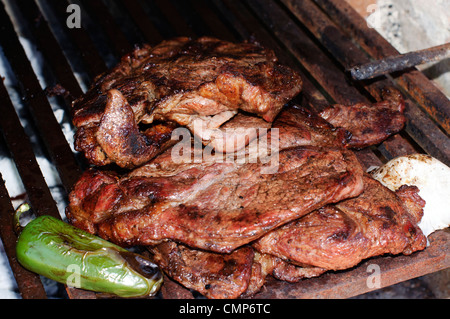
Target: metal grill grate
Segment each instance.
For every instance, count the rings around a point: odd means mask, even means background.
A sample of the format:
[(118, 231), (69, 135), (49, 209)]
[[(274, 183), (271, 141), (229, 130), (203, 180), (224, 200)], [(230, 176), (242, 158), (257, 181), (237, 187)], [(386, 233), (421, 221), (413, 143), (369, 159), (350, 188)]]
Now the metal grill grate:
[[(417, 69), (362, 83), (351, 83), (344, 70), (348, 67), (398, 53), (343, 0), (248, 0), (244, 1), (222, 0), (170, 0), (100, 0), (90, 1), (36, 0), (12, 1), (4, 0), (0, 5), (0, 46), (18, 84), (20, 97), (45, 153), (58, 172), (66, 196), (81, 173), (87, 166), (82, 157), (74, 154), (52, 109), (52, 103), (57, 103), (69, 117), (71, 101), (82, 93), (95, 76), (113, 66), (121, 56), (133, 49), (134, 45), (144, 42), (155, 44), (166, 38), (183, 35), (194, 37), (208, 35), (232, 41), (239, 41), (251, 38), (274, 50), (281, 61), (299, 72), (304, 80), (304, 89), (297, 102), (319, 109), (330, 103), (349, 103), (375, 100), (380, 87), (394, 85), (401, 89), (406, 97), (408, 122), (405, 130), (378, 146), (356, 152), (364, 166), (379, 165), (396, 156), (423, 151), (450, 165), (450, 101)], [(59, 217), (60, 213), (37, 162), (32, 145), (20, 121), (10, 95), (4, 84), (0, 82), (0, 125), (4, 144), (14, 161), (28, 199), (37, 215), (48, 214)], [(337, 273), (328, 273), (320, 277), (292, 284), (280, 281), (269, 281), (265, 289), (255, 297), (349, 297), (372, 290), (366, 285), (367, 267), (364, 263), (354, 269)], [(383, 278), (382, 286), (386, 286), (449, 267), (450, 234), (448, 230), (435, 233), (430, 239), (431, 245), (424, 251), (409, 256), (385, 257), (376, 258), (376, 263), (380, 265)], [(38, 276), (22, 268), (15, 259), (15, 235), (12, 230), (13, 205), (4, 184), (0, 182), (0, 235), (21, 294), (23, 298), (46, 298), (46, 293)], [(41, 67), (52, 87), (66, 89), (64, 97), (49, 97), (41, 84), (19, 39), (19, 34), (26, 37), (44, 57)], [(166, 278), (162, 293), (163, 298), (193, 297), (190, 292)], [(70, 3), (80, 5), (82, 28), (69, 28), (66, 23), (70, 13), (66, 9)], [(94, 293), (68, 288), (70, 298), (96, 298)]]

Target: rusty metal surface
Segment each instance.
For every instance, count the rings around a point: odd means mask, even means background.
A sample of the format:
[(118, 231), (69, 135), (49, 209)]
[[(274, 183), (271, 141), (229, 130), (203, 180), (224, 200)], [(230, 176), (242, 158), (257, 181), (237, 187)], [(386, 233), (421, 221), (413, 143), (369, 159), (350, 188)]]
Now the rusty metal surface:
[(17, 261), (15, 249), (17, 237), (13, 230), (13, 219), (14, 209), (11, 203), (3, 180), (0, 174), (0, 238), (3, 244), (4, 249), (7, 255), (9, 263), (20, 291), (21, 297), (28, 299), (46, 299), (46, 294), (44, 288), (39, 276), (23, 268)]
[(371, 79), (383, 75), (399, 71), (402, 71), (408, 68), (418, 65), (431, 62), (439, 61), (448, 57), (450, 57), (450, 43), (445, 44), (425, 49), (406, 53), (381, 59), (363, 64), (354, 66), (347, 70), (355, 80), (362, 80)]
[[(353, 81), (344, 71), (351, 66), (398, 54), (396, 50), (374, 30), (367, 27), (366, 21), (342, 0), (247, 0), (243, 1), (225, 0), (162, 0), (142, 1), (108, 0), (80, 1), (83, 13), (83, 24), (81, 29), (66, 27), (68, 0), (48, 0), (37, 4), (35, 0), (26, 0), (15, 5), (31, 34), (31, 39), (42, 53), (54, 82), (62, 85), (71, 94), (64, 97), (66, 106), (82, 92), (81, 87), (73, 73), (75, 69), (81, 70), (91, 82), (99, 74), (119, 60), (121, 55), (143, 42), (155, 44), (166, 38), (176, 36), (213, 36), (233, 41), (253, 39), (274, 50), (281, 62), (288, 65), (300, 73), (304, 81), (303, 91), (295, 102), (320, 110), (332, 103), (350, 103), (376, 100), (381, 86), (395, 85), (405, 92), (408, 122), (405, 130), (377, 146), (355, 152), (363, 166), (379, 165), (396, 156), (424, 151), (450, 165), (450, 102), (422, 73), (415, 69), (395, 75), (391, 78), (383, 77), (368, 81)], [(432, 234), (430, 247), (410, 256), (395, 256), (372, 258), (347, 271), (326, 273), (322, 276), (292, 284), (271, 279), (255, 298), (345, 298), (373, 290), (367, 286), (367, 268), (371, 263), (379, 265), (381, 272), (381, 286), (386, 286), (449, 267), (450, 233), (446, 230)], [(22, 98), (26, 101), (47, 150), (56, 167), (67, 193), (82, 171), (62, 136), (60, 127), (54, 120), (49, 103), (17, 39), (17, 35), (2, 4), (0, 11), (1, 45), (22, 88)], [(14, 259), (14, 238), (9, 222), (12, 213), (10, 200), (0, 184), (0, 234), (23, 298), (46, 298), (37, 276), (20, 267)], [(38, 171), (22, 165), (21, 178), (28, 186), (26, 191), (43, 213), (46, 209), (54, 212), (54, 203), (49, 196), (40, 197), (39, 192), (48, 190)], [(167, 277), (160, 293), (163, 298), (194, 298), (193, 293)], [(3, 134), (20, 145), (26, 139), (19, 134), (18, 120), (0, 122)], [(97, 294), (67, 287), (68, 298), (80, 299), (97, 298)], [(64, 47), (60, 39), (67, 39), (78, 54), (76, 62), (62, 52)], [(9, 149), (11, 153), (25, 152), (24, 158), (35, 156), (29, 150), (17, 148), (10, 144)], [(7, 91), (0, 89), (0, 98), (10, 107)], [(30, 170), (39, 177), (33, 179)], [(20, 158), (15, 164), (21, 166)]]

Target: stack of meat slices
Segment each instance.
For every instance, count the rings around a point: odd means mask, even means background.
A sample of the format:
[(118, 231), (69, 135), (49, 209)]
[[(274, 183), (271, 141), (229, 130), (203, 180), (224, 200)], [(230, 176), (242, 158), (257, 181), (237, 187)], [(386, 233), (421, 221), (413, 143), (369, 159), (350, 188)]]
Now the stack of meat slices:
[[(211, 38), (190, 39), (176, 38), (153, 47), (145, 46), (129, 54), (111, 71), (98, 77), (88, 92), (73, 103), (74, 122), (77, 127), (76, 146), (92, 164), (99, 166), (114, 163), (131, 171), (121, 175), (111, 170), (92, 168), (84, 173), (70, 194), (70, 203), (66, 212), (69, 221), (74, 225), (123, 246), (145, 245), (152, 252), (155, 261), (171, 278), (209, 298), (234, 298), (252, 295), (260, 289), (268, 275), (290, 282), (319, 275), (329, 270), (347, 269), (370, 257), (387, 253), (408, 254), (426, 247), (426, 239), (417, 225), (421, 218), (424, 204), (414, 187), (403, 187), (394, 193), (366, 175), (351, 148), (360, 148), (375, 144), (402, 129), (405, 121), (403, 99), (397, 90), (388, 89), (383, 92), (383, 100), (375, 104), (335, 105), (318, 114), (304, 107), (286, 104), (301, 91), (301, 79), (293, 70), (279, 64), (273, 52), (255, 43), (231, 43)], [(204, 156), (199, 160), (175, 160), (172, 133), (176, 127), (185, 127), (193, 133), (194, 138), (213, 150), (214, 156)], [(264, 139), (278, 146), (270, 149), (269, 161), (244, 156), (244, 161), (229, 160), (229, 152), (253, 154), (252, 142)], [(250, 128), (272, 128), (262, 132)], [(222, 138), (217, 138), (217, 130), (223, 131)]]

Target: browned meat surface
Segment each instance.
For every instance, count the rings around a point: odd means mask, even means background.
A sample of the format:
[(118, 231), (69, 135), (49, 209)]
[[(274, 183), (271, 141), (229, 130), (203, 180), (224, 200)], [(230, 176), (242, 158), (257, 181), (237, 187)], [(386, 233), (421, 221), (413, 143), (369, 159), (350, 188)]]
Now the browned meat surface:
[(342, 147), (348, 144), (352, 134), (342, 128), (335, 128), (310, 109), (296, 105), (291, 105), (284, 108), (273, 123), (273, 128), (279, 128), (279, 143), (280, 149), (296, 146), (304, 146), (308, 145), (328, 147)]
[(329, 108), (318, 114), (312, 110), (295, 104), (285, 106), (273, 123), (272, 128), (279, 128), (279, 145), (281, 149), (296, 146), (302, 146), (309, 145), (326, 147), (330, 146), (337, 147), (359, 148), (377, 144), (392, 134), (402, 129), (405, 119), (403, 114), (404, 108), (404, 103), (400, 94), (397, 90), (390, 88), (383, 91), (382, 96), (384, 100), (373, 105), (359, 104), (348, 106), (337, 105)]
[(86, 171), (70, 195), (70, 204), (67, 210), (68, 220), (76, 226), (122, 245), (154, 245), (168, 238), (194, 247), (219, 252), (228, 252), (252, 241), (279, 226), (302, 216), (325, 205), (358, 195), (363, 189), (361, 166), (352, 152), (339, 148), (295, 147), (279, 152), (279, 165), (276, 172), (266, 175), (264, 170), (270, 164), (254, 163), (241, 164), (209, 162), (177, 164), (171, 161), (169, 151), (150, 163), (121, 178), (109, 173), (93, 170)]
[(322, 111), (320, 115), (335, 127), (341, 127), (351, 132), (352, 136), (348, 144), (349, 147), (360, 148), (377, 144), (381, 142), (391, 135), (400, 131), (404, 126), (406, 119), (404, 115), (405, 104), (402, 95), (396, 90), (392, 88), (386, 88), (382, 93), (383, 100), (372, 105), (361, 103), (353, 105), (335, 105)]
[(237, 298), (247, 290), (252, 272), (254, 253), (252, 248), (247, 246), (237, 249), (229, 254), (221, 254), (199, 250), (191, 249), (187, 246), (168, 241), (151, 248), (150, 251), (154, 256), (153, 260), (172, 278), (188, 288), (199, 292), (208, 298), (222, 299), (229, 298)]
[(308, 266), (296, 266), (272, 255), (258, 253), (249, 246), (240, 247), (229, 254), (222, 254), (191, 248), (182, 244), (178, 244), (172, 241), (167, 241), (147, 249), (153, 254), (153, 260), (167, 275), (187, 288), (192, 289), (211, 299), (232, 299), (240, 297), (250, 297), (259, 291), (266, 281), (267, 276), (272, 276), (280, 280), (291, 282), (297, 282), (304, 278), (309, 278), (318, 276), (327, 270)]
[(300, 265), (295, 265), (273, 255), (267, 254), (263, 254), (255, 250), (254, 255), (253, 270), (249, 285), (243, 296), (251, 296), (257, 293), (265, 283), (268, 276), (271, 276), (279, 280), (290, 282), (297, 282), (303, 279), (315, 277), (319, 276), (328, 270), (322, 268), (306, 265), (298, 266)]
[(371, 178), (366, 176), (364, 180), (365, 187), (363, 193), (355, 198), (345, 200), (334, 205), (327, 205), (304, 217), (283, 226), (273, 231), (256, 241), (253, 246), (260, 252), (270, 254), (297, 264), (314, 266), (330, 270), (346, 269), (358, 264), (361, 260), (374, 256), (385, 254), (410, 254), (415, 251), (424, 249), (426, 245), (426, 238), (417, 225), (422, 215), (422, 209), (425, 203), (417, 194), (417, 187), (406, 186), (394, 193)]
[[(102, 165), (114, 162), (124, 167), (133, 167), (144, 163), (162, 151), (162, 141), (153, 139), (140, 132), (138, 123), (150, 124), (156, 120), (176, 123), (187, 127), (195, 132), (195, 125), (205, 128), (205, 132), (217, 128), (236, 114), (238, 109), (261, 116), (265, 121), (272, 122), (284, 104), (301, 91), (301, 79), (293, 70), (279, 64), (273, 52), (254, 43), (245, 42), (236, 44), (212, 38), (204, 37), (199, 39), (179, 38), (165, 41), (152, 48), (146, 45), (123, 57), (120, 63), (112, 70), (96, 78), (88, 92), (73, 103), (73, 121), (78, 130), (76, 136), (76, 149), (84, 152), (91, 164)], [(204, 140), (208, 143), (206, 136), (200, 136)]]
[[(282, 150), (293, 147), (302, 146), (327, 147), (338, 148), (344, 147), (348, 142), (352, 135), (343, 128), (335, 128), (319, 116), (318, 114), (311, 110), (295, 104), (289, 104), (282, 109), (273, 123), (266, 122), (260, 118), (247, 114), (239, 113), (232, 119), (223, 125), (218, 131), (217, 138), (211, 139), (212, 144), (219, 145), (219, 149), (234, 149), (235, 153), (230, 154), (236, 158), (240, 158), (245, 157), (253, 159), (264, 154), (264, 149)], [(267, 142), (267, 147), (259, 148)]]
[(258, 117), (246, 115), (239, 113), (238, 114), (213, 132), (208, 145), (219, 152), (235, 152), (243, 149), (251, 142), (258, 138), (260, 136), (267, 134), (272, 125), (272, 124)]
[(425, 248), (426, 240), (417, 224), (421, 219), (424, 202), (418, 195), (416, 187), (404, 186), (394, 193), (369, 177), (364, 176), (365, 190), (360, 196), (342, 201), (337, 204), (325, 206), (295, 221), (280, 227), (253, 243), (254, 251), (247, 245), (228, 254), (220, 254), (194, 249), (169, 241), (148, 249), (155, 254), (155, 261), (171, 277), (186, 287), (197, 291), (209, 298), (226, 298), (251, 297), (261, 289), (269, 276), (288, 282), (297, 282), (303, 279), (319, 276), (329, 270), (347, 269), (370, 257), (388, 253), (395, 254), (408, 254)]
[(118, 90), (112, 89), (106, 94), (108, 95), (105, 111), (99, 126), (95, 128), (89, 127), (86, 132), (86, 127), (82, 127), (77, 131), (75, 144), (77, 149), (82, 149), (88, 157), (94, 157), (106, 163), (112, 161), (120, 166), (125, 167), (139, 165), (143, 161), (147, 161), (154, 157), (175, 143), (171, 138), (175, 125), (169, 123), (153, 125), (142, 133), (134, 119), (134, 115), (132, 110), (123, 96)]

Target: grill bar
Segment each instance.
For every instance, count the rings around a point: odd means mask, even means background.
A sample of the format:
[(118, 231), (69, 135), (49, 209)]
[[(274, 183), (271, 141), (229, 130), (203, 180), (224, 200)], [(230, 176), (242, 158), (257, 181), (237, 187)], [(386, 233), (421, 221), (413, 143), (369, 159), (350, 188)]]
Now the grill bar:
[(125, 1), (121, 1), (124, 7), (125, 7), (135, 23), (137, 23), (140, 30), (143, 34), (147, 42), (151, 44), (155, 44), (162, 41), (164, 39), (163, 37), (147, 17), (143, 8), (137, 0)]
[(183, 35), (190, 37), (196, 37), (195, 33), (190, 25), (185, 21), (184, 17), (180, 14), (176, 8), (170, 1), (160, 0), (154, 0), (155, 3), (161, 12), (173, 28), (176, 34)]
[(21, 267), (16, 258), (16, 250), (15, 250), (17, 238), (13, 230), (13, 219), (14, 209), (11, 202), (3, 180), (0, 174), (0, 239), (2, 240), (3, 246), (8, 258), (9, 263), (20, 291), (22, 297), (26, 299), (46, 299), (47, 297), (45, 290), (39, 276)]
[(82, 4), (85, 10), (91, 18), (96, 20), (101, 28), (107, 36), (110, 44), (116, 56), (120, 56), (125, 54), (131, 51), (133, 47), (129, 42), (122, 31), (115, 23), (112, 16), (109, 12), (107, 7), (100, 1), (82, 1)]
[(84, 28), (66, 28), (66, 20), (67, 16), (66, 9), (68, 5), (68, 2), (64, 0), (50, 0), (46, 2), (53, 13), (53, 15), (58, 21), (58, 29), (65, 31), (70, 41), (75, 45), (84, 65), (84, 70), (89, 76), (92, 81), (95, 76), (107, 70), (107, 67), (105, 62), (101, 56), (94, 43)]
[(231, 41), (236, 40), (234, 36), (227, 27), (223, 24), (221, 20), (211, 8), (205, 0), (192, 0), (188, 3), (195, 11), (197, 13), (201, 16), (207, 26), (213, 33), (217, 37), (226, 40)]
[[(347, 67), (391, 55), (395, 50), (373, 30), (368, 28), (365, 21), (342, 1), (330, 0), (280, 1), (256, 0), (237, 1), (229, 0), (172, 0), (168, 1), (124, 0), (67, 1), (59, 0), (27, 0), (16, 5), (33, 35), (33, 40), (46, 59), (45, 66), (51, 70), (54, 80), (72, 94), (64, 99), (66, 106), (83, 91), (73, 71), (80, 72), (91, 81), (133, 48), (142, 39), (153, 45), (170, 36), (196, 36), (208, 35), (234, 41), (252, 38), (275, 51), (280, 60), (299, 72), (304, 80), (304, 90), (295, 102), (320, 110), (331, 103), (351, 103), (377, 100), (380, 86), (395, 85), (403, 89), (407, 97), (408, 123), (405, 131), (392, 137), (377, 147), (357, 151), (357, 156), (366, 168), (372, 165), (378, 165), (395, 156), (424, 151), (450, 164), (448, 128), (449, 117), (449, 101), (422, 73), (416, 70), (387, 77), (376, 81), (352, 82), (344, 72)], [(366, 287), (367, 265), (373, 261), (382, 267), (383, 287), (449, 267), (449, 249), (450, 235), (448, 231), (439, 231), (431, 237), (431, 247), (412, 256), (382, 257), (372, 259), (351, 270), (338, 273), (328, 273), (323, 276), (294, 284), (272, 280), (256, 298), (348, 297), (374, 289)], [(86, 163), (76, 161), (52, 113), (50, 105), (40, 86), (7, 15), (2, 5), (0, 9), (1, 46), (22, 88), (22, 95), (38, 128), (45, 147), (58, 170), (67, 193), (79, 175)], [(14, 238), (10, 223), (13, 211), (8, 195), (0, 184), (0, 214), (0, 234), (23, 298), (44, 298), (45, 294), (38, 277), (21, 268), (14, 259)], [(29, 183), (26, 194), (36, 202), (40, 195), (35, 189), (43, 189), (47, 196), (41, 199), (39, 211), (51, 210), (57, 213), (57, 209), (40, 172), (16, 161), (23, 183)], [(1, 127), (10, 151), (16, 160), (18, 150), (11, 143), (21, 144), (27, 138), (17, 133), (22, 131), (17, 118), (9, 124), (9, 119), (0, 123)], [(193, 293), (167, 278), (161, 293), (163, 298), (193, 298)], [(66, 25), (68, 3), (80, 4), (82, 9), (82, 28), (69, 29)], [(70, 298), (96, 298), (96, 294), (71, 288), (66, 290)], [(14, 110), (5, 88), (0, 86), (0, 101), (4, 109)], [(76, 58), (66, 53), (60, 36), (61, 32), (80, 55)], [(25, 155), (35, 160), (31, 150), (21, 148)], [(35, 182), (31, 176), (29, 170), (38, 176)], [(123, 25), (123, 21), (131, 21), (132, 25)], [(140, 34), (130, 34), (130, 30), (135, 30)]]

